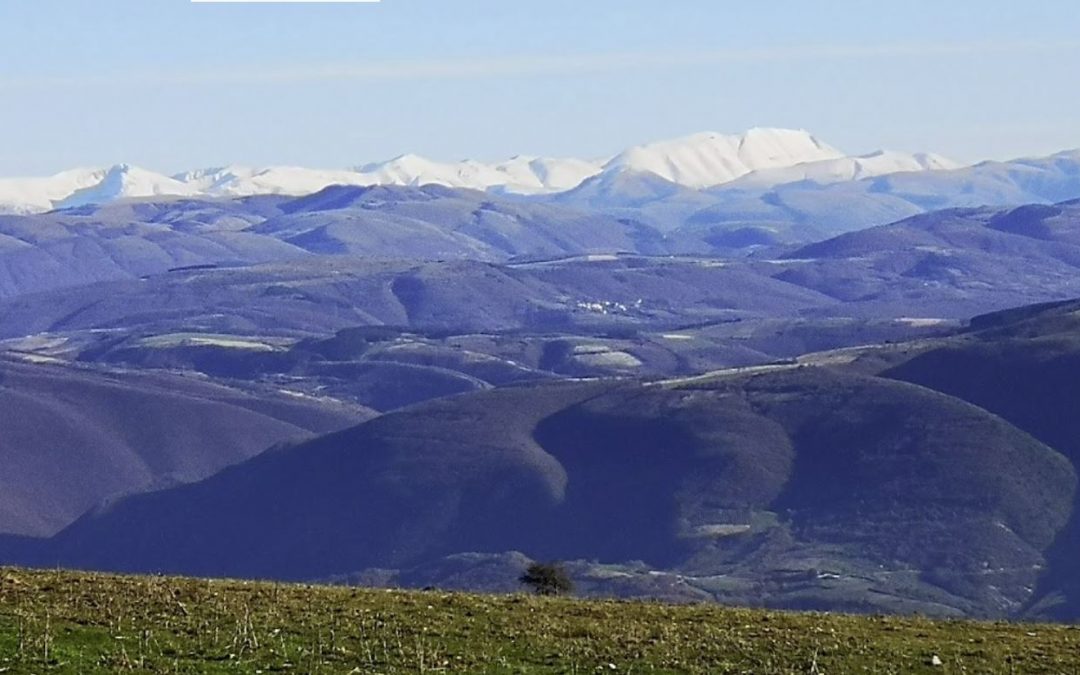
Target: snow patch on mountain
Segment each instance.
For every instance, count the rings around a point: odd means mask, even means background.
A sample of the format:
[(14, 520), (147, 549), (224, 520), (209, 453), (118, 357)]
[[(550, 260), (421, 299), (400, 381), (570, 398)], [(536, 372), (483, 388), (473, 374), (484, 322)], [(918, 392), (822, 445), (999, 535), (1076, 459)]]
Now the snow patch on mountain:
[(263, 168), (235, 166), (200, 170), (174, 176), (179, 181), (194, 188), (201, 194), (206, 196), (239, 197), (264, 194), (304, 195), (313, 193), (332, 185), (368, 185), (356, 171), (342, 170), (322, 170), (288, 166), (279, 166)]
[(601, 172), (604, 162), (570, 158), (560, 159), (519, 156), (495, 166), (496, 170), (507, 178), (506, 189), (510, 192), (527, 193), (560, 192), (573, 189), (589, 178)]
[(531, 157), (516, 157), (498, 164), (487, 164), (473, 160), (465, 160), (455, 163), (440, 163), (415, 155), (404, 155), (389, 161), (357, 167), (362, 185), (413, 185), (436, 184), (453, 188), (484, 190), (498, 188), (505, 192), (527, 194), (564, 191), (572, 188), (601, 171), (602, 163), (576, 159), (562, 159)]
[(961, 168), (962, 164), (933, 153), (917, 153), (913, 154), (890, 151), (879, 151), (867, 155), (852, 157), (842, 157), (801, 163), (789, 166), (755, 170), (729, 183), (724, 187), (744, 187), (757, 189), (805, 181), (821, 184), (828, 184), (906, 172), (949, 170)]

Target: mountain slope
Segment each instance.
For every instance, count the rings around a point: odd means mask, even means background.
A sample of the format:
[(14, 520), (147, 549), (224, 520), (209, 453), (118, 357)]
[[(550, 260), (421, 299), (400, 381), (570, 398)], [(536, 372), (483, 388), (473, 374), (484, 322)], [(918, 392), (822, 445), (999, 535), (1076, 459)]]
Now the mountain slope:
[(941, 156), (930, 153), (909, 154), (892, 151), (879, 151), (867, 155), (852, 157), (841, 157), (802, 162), (791, 166), (757, 169), (729, 183), (730, 189), (750, 189), (804, 182), (810, 182), (822, 185), (850, 181), (855, 181), (878, 176), (910, 172), (951, 170), (962, 168), (960, 164)]
[(1051, 205), (1032, 205), (1009, 209), (952, 209), (920, 215), (888, 225), (850, 233), (796, 249), (784, 256), (787, 262), (776, 278), (843, 300), (845, 310), (858, 313), (860, 307), (888, 303), (899, 316), (941, 316), (947, 305), (974, 314), (1080, 295), (1080, 201)]
[(174, 199), (154, 202), (120, 202), (28, 216), (0, 216), (0, 297), (102, 281), (135, 278), (188, 266), (233, 266), (301, 259), (314, 255), (353, 254), (376, 258), (456, 259), (505, 260), (514, 257), (545, 258), (618, 251), (666, 252), (663, 238), (650, 228), (608, 216), (543, 203), (524, 203), (482, 193), (437, 187), (335, 187), (298, 199), (270, 196), (223, 200)]
[[(886, 376), (919, 384), (971, 402), (1008, 420), (1064, 454), (1076, 468), (1080, 466), (1080, 425), (1074, 412), (1080, 390), (1080, 302), (1071, 301), (978, 317), (972, 321), (970, 332), (919, 354), (885, 371)], [(1073, 508), (1073, 517), (1050, 551), (1048, 568), (1043, 576), (1030, 610), (1033, 615), (1073, 621), (1080, 617), (1080, 582), (1075, 573), (1075, 561), (1080, 554), (1080, 510)]]
[(303, 400), (264, 390), (248, 392), (186, 377), (107, 372), (0, 360), (0, 451), (5, 469), (0, 477), (0, 532), (45, 535), (62, 528), (103, 499), (206, 477), (229, 465), (247, 459), (272, 445), (334, 430), (370, 417), (370, 410), (329, 401)]

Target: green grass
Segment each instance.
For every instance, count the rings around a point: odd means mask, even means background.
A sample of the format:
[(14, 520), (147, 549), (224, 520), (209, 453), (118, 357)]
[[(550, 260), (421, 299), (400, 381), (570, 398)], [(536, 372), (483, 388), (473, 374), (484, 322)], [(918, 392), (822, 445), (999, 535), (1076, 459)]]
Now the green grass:
[[(272, 584), (2, 569), (0, 573), (0, 673), (180, 672), (301, 673), (831, 673), (1080, 673), (1080, 629), (1064, 626), (930, 621), (914, 619), (797, 614), (727, 609), (715, 606), (671, 606), (647, 603), (580, 601), (516, 596), (479, 596), (433, 592), (402, 592)], [(937, 654), (943, 666), (928, 665)]]

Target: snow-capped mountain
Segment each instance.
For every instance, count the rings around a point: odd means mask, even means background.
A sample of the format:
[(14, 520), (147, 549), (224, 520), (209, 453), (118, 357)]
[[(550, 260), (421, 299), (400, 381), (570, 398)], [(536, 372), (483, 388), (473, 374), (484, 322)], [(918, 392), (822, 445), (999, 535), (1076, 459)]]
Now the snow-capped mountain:
[(883, 152), (857, 157), (850, 157), (802, 130), (757, 128), (738, 135), (705, 133), (633, 147), (609, 159), (594, 160), (570, 158), (518, 157), (492, 164), (471, 160), (447, 163), (407, 154), (388, 161), (361, 165), (350, 169), (328, 170), (283, 166), (264, 167), (226, 166), (168, 176), (128, 165), (68, 171), (51, 177), (0, 180), (0, 212), (30, 213), (124, 199), (169, 196), (233, 197), (263, 194), (305, 195), (332, 185), (433, 185), (523, 195), (564, 193), (598, 180), (608, 186), (641, 183), (635, 176), (652, 176), (690, 191), (742, 183), (755, 189), (800, 181), (831, 183), (904, 172), (954, 168), (960, 165), (936, 155)]
[(99, 184), (107, 174), (108, 169), (83, 168), (65, 171), (49, 177), (31, 178), (0, 179), (0, 212), (19, 213), (32, 213), (50, 210), (59, 202), (76, 192)]
[(125, 199), (165, 196), (194, 196), (199, 194), (197, 187), (160, 174), (122, 163), (102, 172), (99, 181), (74, 191), (55, 204), (54, 208), (69, 208), (91, 204), (99, 204)]
[(702, 133), (683, 138), (634, 147), (619, 154), (605, 166), (604, 172), (652, 173), (674, 183), (693, 188), (705, 188), (727, 183), (754, 171), (790, 167), (806, 163), (840, 159), (844, 157), (843, 153), (820, 141), (805, 131), (754, 128), (742, 135), (726, 135), (715, 133)]

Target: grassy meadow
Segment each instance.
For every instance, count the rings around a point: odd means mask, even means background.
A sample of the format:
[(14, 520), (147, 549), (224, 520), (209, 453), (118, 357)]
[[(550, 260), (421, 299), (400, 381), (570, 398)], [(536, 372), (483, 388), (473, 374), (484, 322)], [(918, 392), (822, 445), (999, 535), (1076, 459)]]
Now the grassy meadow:
[(870, 617), (785, 613), (702, 605), (676, 606), (642, 602), (588, 601), (520, 595), (498, 596), (396, 591), (157, 577), (131, 577), (68, 572), (0, 569), (0, 673), (95, 673), (118, 672), (191, 673), (756, 673), (1080, 673), (1080, 629), (1068, 626), (934, 621), (918, 618)]

